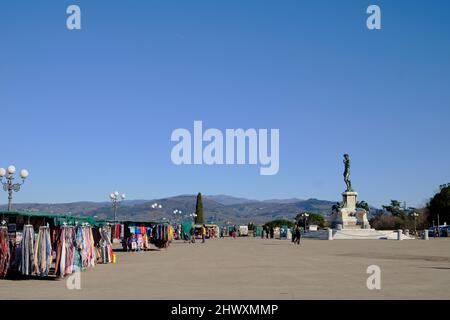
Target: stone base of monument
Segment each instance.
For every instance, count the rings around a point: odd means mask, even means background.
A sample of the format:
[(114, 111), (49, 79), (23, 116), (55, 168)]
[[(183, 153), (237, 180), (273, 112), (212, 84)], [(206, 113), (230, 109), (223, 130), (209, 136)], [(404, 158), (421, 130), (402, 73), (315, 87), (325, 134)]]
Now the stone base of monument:
[(377, 240), (382, 239), (393, 240), (397, 240), (398, 234), (397, 230), (393, 231), (391, 230), (381, 231), (373, 229), (343, 229), (341, 230), (333, 230), (333, 240)]
[(370, 225), (367, 216), (367, 210), (360, 208), (356, 208), (357, 198), (358, 193), (351, 191), (352, 192), (347, 191), (342, 193), (343, 199), (342, 204), (344, 205), (335, 212), (333, 212), (331, 222), (332, 228), (340, 230), (351, 230), (370, 229)]
[[(353, 191), (347, 191), (342, 193), (343, 199), (341, 207), (334, 211), (331, 216), (331, 223), (333, 238), (337, 240), (342, 239), (358, 239), (362, 240), (377, 239), (397, 239), (398, 235), (397, 230), (393, 231), (380, 231), (371, 228), (367, 216), (367, 211), (364, 209), (356, 207), (357, 201), (357, 193)], [(328, 230), (321, 230), (320, 232), (312, 233), (306, 233), (305, 238), (328, 239)], [(402, 239), (406, 239), (410, 238), (403, 235)]]
[[(332, 239), (335, 240), (398, 240), (398, 230), (386, 230), (364, 229), (340, 229), (342, 230), (332, 229)], [(317, 230), (319, 231), (307, 232), (302, 236), (309, 239), (328, 240), (328, 230)], [(414, 239), (413, 237), (402, 235), (402, 240)]]

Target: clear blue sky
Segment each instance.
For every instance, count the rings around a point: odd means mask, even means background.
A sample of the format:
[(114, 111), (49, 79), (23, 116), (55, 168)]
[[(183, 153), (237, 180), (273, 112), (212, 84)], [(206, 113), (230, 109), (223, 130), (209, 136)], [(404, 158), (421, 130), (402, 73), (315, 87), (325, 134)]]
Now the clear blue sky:
[[(352, 182), (361, 199), (378, 206), (396, 198), (412, 206), (423, 204), (436, 190), (439, 184), (450, 182), (450, 1), (259, 1), (255, 0), (111, 1), (29, 1), (17, 0), (0, 3), (0, 101), (2, 142), (0, 166), (12, 164), (30, 171), (29, 181), (15, 197), (16, 202), (63, 202), (85, 200), (102, 201), (112, 190), (119, 189), (133, 199), (148, 199), (189, 193), (224, 194), (260, 199), (293, 197), (338, 200), (344, 188), (342, 154), (350, 153), (352, 161)], [(259, 176), (259, 166), (175, 166), (170, 159), (172, 129), (192, 127), (194, 120), (202, 120), (206, 128), (280, 128), (280, 172), (274, 176)], [(66, 7), (71, 4), (79, 4), (82, 11), (82, 31), (66, 30)], [(382, 8), (382, 31), (371, 31), (366, 28), (366, 7), (376, 3)], [(0, 202), (5, 204), (7, 196), (2, 190)]]

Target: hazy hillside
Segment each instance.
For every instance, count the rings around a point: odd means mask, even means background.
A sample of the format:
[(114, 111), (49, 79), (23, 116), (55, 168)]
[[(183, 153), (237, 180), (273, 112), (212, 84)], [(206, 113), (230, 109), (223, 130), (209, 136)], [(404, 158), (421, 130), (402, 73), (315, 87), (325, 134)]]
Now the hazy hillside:
[[(246, 223), (250, 222), (261, 223), (278, 218), (293, 219), (295, 215), (303, 211), (309, 211), (328, 215), (331, 211), (331, 207), (336, 202), (316, 199), (301, 200), (297, 199), (279, 199), (259, 201), (225, 195), (203, 196), (203, 203), (206, 219), (222, 224), (227, 222), (236, 223)], [(148, 200), (130, 200), (124, 201), (118, 211), (118, 219), (122, 220), (161, 221), (165, 218), (166, 220), (183, 219), (189, 214), (195, 211), (196, 195), (182, 195), (167, 198)], [(14, 204), (14, 211), (37, 211), (55, 213), (93, 216), (99, 219), (111, 219), (113, 214), (110, 202), (76, 202), (72, 203), (48, 204), (30, 203)], [(162, 205), (162, 209), (153, 209), (152, 204), (156, 202)], [(181, 215), (173, 215), (175, 209), (183, 211)], [(6, 210), (6, 206), (2, 205), (0, 210)]]

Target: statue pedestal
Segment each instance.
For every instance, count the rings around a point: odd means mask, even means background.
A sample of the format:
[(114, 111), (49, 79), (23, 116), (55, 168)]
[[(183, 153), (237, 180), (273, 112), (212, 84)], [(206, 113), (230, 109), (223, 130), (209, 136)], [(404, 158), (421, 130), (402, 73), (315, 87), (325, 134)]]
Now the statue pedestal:
[(342, 193), (343, 199), (343, 206), (333, 213), (331, 221), (333, 229), (340, 225), (341, 225), (343, 229), (370, 229), (370, 225), (367, 216), (367, 210), (360, 208), (356, 208), (357, 198), (358, 193), (354, 192), (345, 191), (347, 192)]
[(342, 193), (344, 207), (352, 209), (356, 209), (356, 204), (357, 192), (349, 192), (347, 191)]

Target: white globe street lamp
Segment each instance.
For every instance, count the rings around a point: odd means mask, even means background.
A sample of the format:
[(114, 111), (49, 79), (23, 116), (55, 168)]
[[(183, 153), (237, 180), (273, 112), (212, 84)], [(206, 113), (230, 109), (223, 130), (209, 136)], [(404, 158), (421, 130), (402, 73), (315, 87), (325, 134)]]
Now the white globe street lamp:
[(118, 222), (117, 221), (117, 211), (119, 207), (121, 202), (125, 199), (125, 194), (121, 194), (117, 191), (114, 192), (109, 195), (111, 196), (109, 196), (112, 203), (112, 205), (114, 212), (114, 223)]
[(307, 212), (305, 212), (300, 215), (303, 217), (304, 223), (305, 232), (306, 232), (308, 219), (309, 215)]
[(415, 231), (415, 235), (417, 235), (416, 220), (416, 219), (419, 215), (418, 213), (414, 212), (413, 211), (412, 215), (414, 219), (414, 225)]
[(179, 223), (180, 219), (181, 221), (182, 213), (184, 213), (180, 210), (177, 209), (173, 210), (173, 211), (175, 222), (175, 223)]
[(29, 175), (29, 174), (28, 170), (24, 169), (22, 169), (20, 173), (20, 175), (23, 180), (27, 178)]
[(7, 169), (8, 173), (11, 175), (15, 173), (16, 171), (16, 169), (14, 165), (10, 165)]
[(156, 203), (154, 203), (150, 206), (154, 209), (161, 209), (162, 207), (162, 205), (155, 202)]
[(21, 187), (24, 183), (29, 174), (28, 170), (24, 169), (20, 170), (20, 176), (22, 180), (22, 183), (13, 183), (14, 178), (14, 174), (16, 171), (15, 165), (11, 165), (5, 170), (4, 168), (0, 168), (0, 181), (3, 186), (3, 190), (8, 193), (8, 211), (12, 211), (12, 196), (13, 192), (17, 192), (20, 191)]

